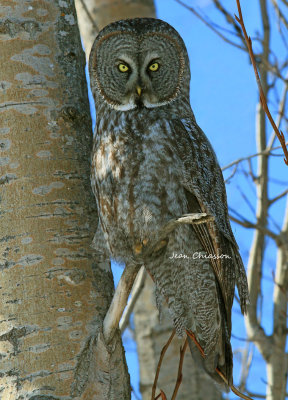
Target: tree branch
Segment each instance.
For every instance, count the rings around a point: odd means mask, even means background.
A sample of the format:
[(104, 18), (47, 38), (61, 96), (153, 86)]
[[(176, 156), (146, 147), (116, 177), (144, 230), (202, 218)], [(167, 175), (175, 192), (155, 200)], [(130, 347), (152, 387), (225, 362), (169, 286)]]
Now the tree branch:
[[(240, 163), (240, 162), (254, 158), (259, 156), (268, 155), (273, 151), (281, 148), (282, 150), (282, 146), (277, 146), (272, 148), (268, 148), (268, 145), (266, 149), (262, 151), (246, 157), (242, 157), (236, 160), (221, 168), (222, 170), (223, 171), (230, 168), (235, 165)], [(288, 145), (288, 141), (284, 144)]]
[(266, 227), (255, 224), (245, 219), (241, 220), (238, 219), (230, 215), (229, 214), (229, 218), (234, 222), (235, 222), (241, 226), (242, 226), (249, 229), (254, 229), (258, 230), (275, 240), (276, 243), (279, 240), (280, 236), (274, 233), (267, 228)]
[(246, 47), (247, 46), (243, 47), (232, 41), (226, 37), (220, 32), (200, 14), (196, 11), (193, 7), (189, 6), (180, 0), (174, 0), (178, 3), (187, 9), (191, 12), (207, 26), (217, 35), (223, 40), (233, 46), (240, 49), (240, 50), (247, 51)]
[[(278, 115), (277, 119), (276, 124), (279, 130), (282, 120), (285, 114), (286, 105), (288, 89), (288, 72), (285, 78), (286, 82), (284, 85), (283, 91), (281, 99), (279, 103)], [(273, 131), (267, 147), (267, 150), (271, 150), (273, 145), (276, 138), (276, 134), (274, 130)], [(286, 146), (288, 143), (288, 142), (286, 142)]]
[(180, 357), (178, 369), (177, 379), (176, 383), (171, 400), (175, 400), (180, 386), (182, 381), (182, 371), (184, 358), (186, 349), (188, 344), (188, 341), (187, 336), (184, 344), (183, 347), (180, 348)]
[[(261, 280), (264, 257), (265, 233), (261, 230), (255, 230), (253, 240), (250, 251), (247, 274), (250, 294), (250, 304), (247, 308), (248, 313), (245, 320), (248, 337), (253, 341), (267, 362), (271, 354), (271, 339), (264, 332), (257, 314), (258, 301), (261, 296)], [(264, 154), (258, 158), (258, 169), (257, 174), (259, 178), (255, 181), (257, 190), (257, 225), (266, 228), (267, 224), (268, 206), (268, 156)], [(239, 17), (235, 16), (242, 28), (248, 47), (249, 53), (254, 69), (257, 82), (259, 89), (263, 95), (268, 93), (267, 72), (262, 63), (261, 67), (261, 74), (264, 89), (262, 89), (252, 49), (251, 39), (248, 37), (244, 23), (239, 0), (236, 0), (239, 13)], [(257, 111), (256, 123), (256, 136), (259, 153), (265, 152), (266, 148), (266, 135), (265, 114), (259, 103)], [(263, 47), (261, 58), (263, 60), (268, 60), (269, 56), (270, 31), (269, 26), (269, 21), (267, 15), (266, 0), (260, 0), (261, 12), (264, 32)]]
[[(284, 161), (287, 166), (288, 164), (288, 150), (285, 143), (285, 138), (283, 132), (279, 131), (275, 123), (268, 107), (265, 95), (262, 87), (260, 78), (258, 72), (255, 59), (253, 52), (252, 46), (252, 42), (250, 37), (248, 37), (243, 18), (240, 4), (240, 0), (236, 0), (239, 14), (239, 17), (235, 15), (236, 20), (238, 21), (241, 26), (247, 44), (250, 57), (253, 66), (257, 84), (259, 89), (260, 97), (261, 104), (274, 130), (282, 147), (285, 156)], [(263, 0), (261, 0), (261, 5), (262, 3)], [(265, 25), (265, 18), (264, 23)]]
[(287, 30), (288, 28), (288, 21), (285, 17), (280, 8), (278, 4), (275, 0), (271, 0), (274, 7), (275, 11), (278, 16), (279, 20), (282, 21), (282, 22), (286, 28)]
[(166, 352), (169, 347), (172, 340), (175, 334), (175, 329), (173, 329), (172, 333), (169, 338), (167, 342), (162, 349), (161, 352), (157, 367), (153, 385), (152, 387), (152, 391), (151, 400), (155, 400), (155, 396), (157, 384), (161, 367), (162, 363), (163, 360)]
[(119, 326), (121, 333), (123, 333), (127, 327), (129, 323), (130, 315), (132, 314), (134, 307), (145, 284), (147, 273), (144, 266), (142, 266), (135, 280), (135, 282), (131, 292), (131, 297), (126, 308), (125, 309), (121, 319), (120, 322)]
[(224, 16), (227, 22), (232, 26), (235, 31), (235, 32), (238, 37), (242, 41), (244, 50), (245, 49), (248, 50), (247, 45), (245, 41), (245, 39), (242, 33), (241, 29), (236, 23), (232, 15), (232, 14), (229, 13), (220, 2), (219, 0), (213, 0), (213, 2), (215, 6)]
[(269, 201), (269, 205), (271, 205), (277, 201), (282, 198), (288, 193), (288, 189), (284, 191), (283, 192), (274, 198), (270, 200)]
[(140, 265), (131, 264), (126, 266), (123, 272), (115, 292), (111, 303), (107, 313), (103, 322), (103, 333), (106, 343), (109, 343), (113, 337), (118, 326), (123, 312), (126, 306), (129, 295), (135, 279), (138, 272), (140, 268)]

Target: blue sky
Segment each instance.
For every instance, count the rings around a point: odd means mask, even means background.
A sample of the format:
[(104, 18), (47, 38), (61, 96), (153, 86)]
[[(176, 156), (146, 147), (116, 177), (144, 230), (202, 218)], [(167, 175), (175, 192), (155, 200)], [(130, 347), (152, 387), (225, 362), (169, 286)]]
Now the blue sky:
[[(157, 17), (170, 23), (182, 36), (186, 45), (190, 59), (191, 73), (191, 87), (190, 92), (191, 104), (198, 123), (207, 135), (215, 150), (221, 167), (239, 158), (256, 153), (255, 128), (255, 114), (258, 92), (252, 67), (246, 53), (229, 45), (217, 36), (191, 13), (173, 0), (155, 0)], [(239, 172), (227, 186), (228, 204), (251, 221), (256, 220), (252, 210), (255, 206), (256, 197), (253, 183), (247, 179), (240, 165)], [(272, 297), (273, 285), (272, 274), (275, 263), (275, 246), (269, 241), (267, 251), (267, 260), (264, 271), (264, 278), (262, 283), (264, 315), (263, 324), (268, 334), (272, 333)], [(251, 391), (264, 394), (266, 390), (265, 382), (266, 378), (265, 365), (260, 354), (255, 348), (248, 386)], [(258, 1), (242, 1), (242, 10), (248, 33), (253, 37), (257, 32), (262, 32), (260, 22)], [(270, 189), (271, 198), (287, 188), (287, 171), (281, 157), (275, 157), (271, 163), (270, 171), (271, 176), (284, 184), (274, 183)], [(126, 332), (124, 339), (127, 359), (133, 387), (139, 395), (139, 380), (136, 347)], [(232, 223), (233, 230), (239, 245), (246, 266), (253, 232)], [(185, 1), (191, 4), (221, 26), (226, 26), (225, 21), (209, 0)], [(242, 338), (246, 337), (243, 318), (239, 313), (239, 307), (235, 304), (233, 315), (233, 335)], [(236, 386), (240, 375), (240, 358), (238, 349), (245, 347), (245, 342), (232, 338), (232, 345), (235, 352), (234, 361), (234, 378)], [(276, 224), (270, 223), (276, 233), (278, 223), (281, 227), (285, 204), (285, 198), (274, 207), (272, 217)], [(271, 42), (276, 51), (283, 52), (282, 56), (287, 53), (277, 38), (277, 31), (273, 28)], [(235, 0), (225, 0), (225, 5), (232, 14), (237, 12)], [(113, 270), (116, 284), (123, 270), (113, 263)], [(270, 9), (270, 21), (276, 28), (276, 19)], [(242, 191), (249, 198), (250, 206), (243, 200)], [(277, 103), (272, 101), (270, 106), (273, 113), (276, 109)], [(256, 172), (256, 158), (251, 164)], [(269, 137), (272, 130), (267, 122)], [(258, 43), (254, 41), (254, 47), (257, 52)], [(230, 174), (231, 170), (225, 173), (226, 178)], [(229, 400), (236, 397), (230, 394)]]

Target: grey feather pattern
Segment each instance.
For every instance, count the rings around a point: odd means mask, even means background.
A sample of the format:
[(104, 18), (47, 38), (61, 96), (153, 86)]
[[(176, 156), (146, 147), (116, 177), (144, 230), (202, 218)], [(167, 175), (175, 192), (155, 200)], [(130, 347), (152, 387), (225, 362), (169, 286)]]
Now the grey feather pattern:
[[(219, 383), (223, 382), (214, 369), (219, 368), (231, 385), (233, 362), (230, 340), (231, 332), (231, 310), (236, 282), (240, 296), (242, 312), (246, 310), (248, 291), (245, 270), (229, 222), (224, 181), (214, 152), (207, 138), (197, 124), (189, 102), (189, 89), (190, 73), (188, 55), (182, 39), (174, 29), (163, 21), (143, 18), (116, 22), (104, 28), (96, 39), (91, 51), (89, 66), (92, 92), (95, 100), (97, 119), (92, 158), (91, 181), (99, 212), (100, 226), (95, 238), (95, 245), (99, 244), (102, 253), (122, 262), (144, 265), (155, 282), (157, 298), (163, 297), (167, 301), (172, 319), (179, 336), (191, 331), (206, 355), (203, 359), (194, 343), (190, 341), (190, 348), (193, 355), (212, 378)], [(180, 225), (155, 248), (153, 253), (146, 254), (143, 249), (153, 242), (165, 224), (172, 219), (190, 213), (205, 213), (214, 217), (214, 221), (196, 225)], [(118, 68), (119, 60), (127, 66), (129, 73), (123, 75)], [(149, 66), (156, 63), (157, 73), (150, 72)], [(139, 98), (135, 90), (141, 86), (143, 92)], [(222, 254), (228, 256), (223, 258), (212, 257)]]

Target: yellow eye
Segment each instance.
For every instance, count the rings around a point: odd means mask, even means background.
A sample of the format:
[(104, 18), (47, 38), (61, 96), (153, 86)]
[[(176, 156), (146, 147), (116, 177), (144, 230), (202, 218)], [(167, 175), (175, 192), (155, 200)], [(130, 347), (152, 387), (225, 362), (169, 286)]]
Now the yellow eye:
[(159, 64), (156, 62), (154, 63), (149, 66), (149, 70), (154, 72), (158, 70), (159, 68)]
[(122, 63), (121, 62), (118, 66), (119, 71), (122, 72), (127, 72), (129, 69), (130, 68), (126, 65)]

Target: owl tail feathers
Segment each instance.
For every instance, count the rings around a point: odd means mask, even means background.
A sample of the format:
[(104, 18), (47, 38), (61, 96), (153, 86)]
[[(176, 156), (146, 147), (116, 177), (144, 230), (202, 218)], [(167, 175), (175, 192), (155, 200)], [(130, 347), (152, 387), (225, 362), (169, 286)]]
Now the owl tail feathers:
[(219, 390), (228, 392), (233, 384), (233, 379), (232, 375), (233, 369), (233, 360), (232, 351), (230, 343), (225, 343), (225, 361), (223, 365), (219, 365), (220, 355), (214, 351), (206, 355), (204, 353), (200, 346), (197, 342), (193, 334), (192, 335), (188, 334), (188, 342), (191, 353), (194, 360), (196, 364), (202, 368), (213, 380), (217, 385), (220, 385)]

